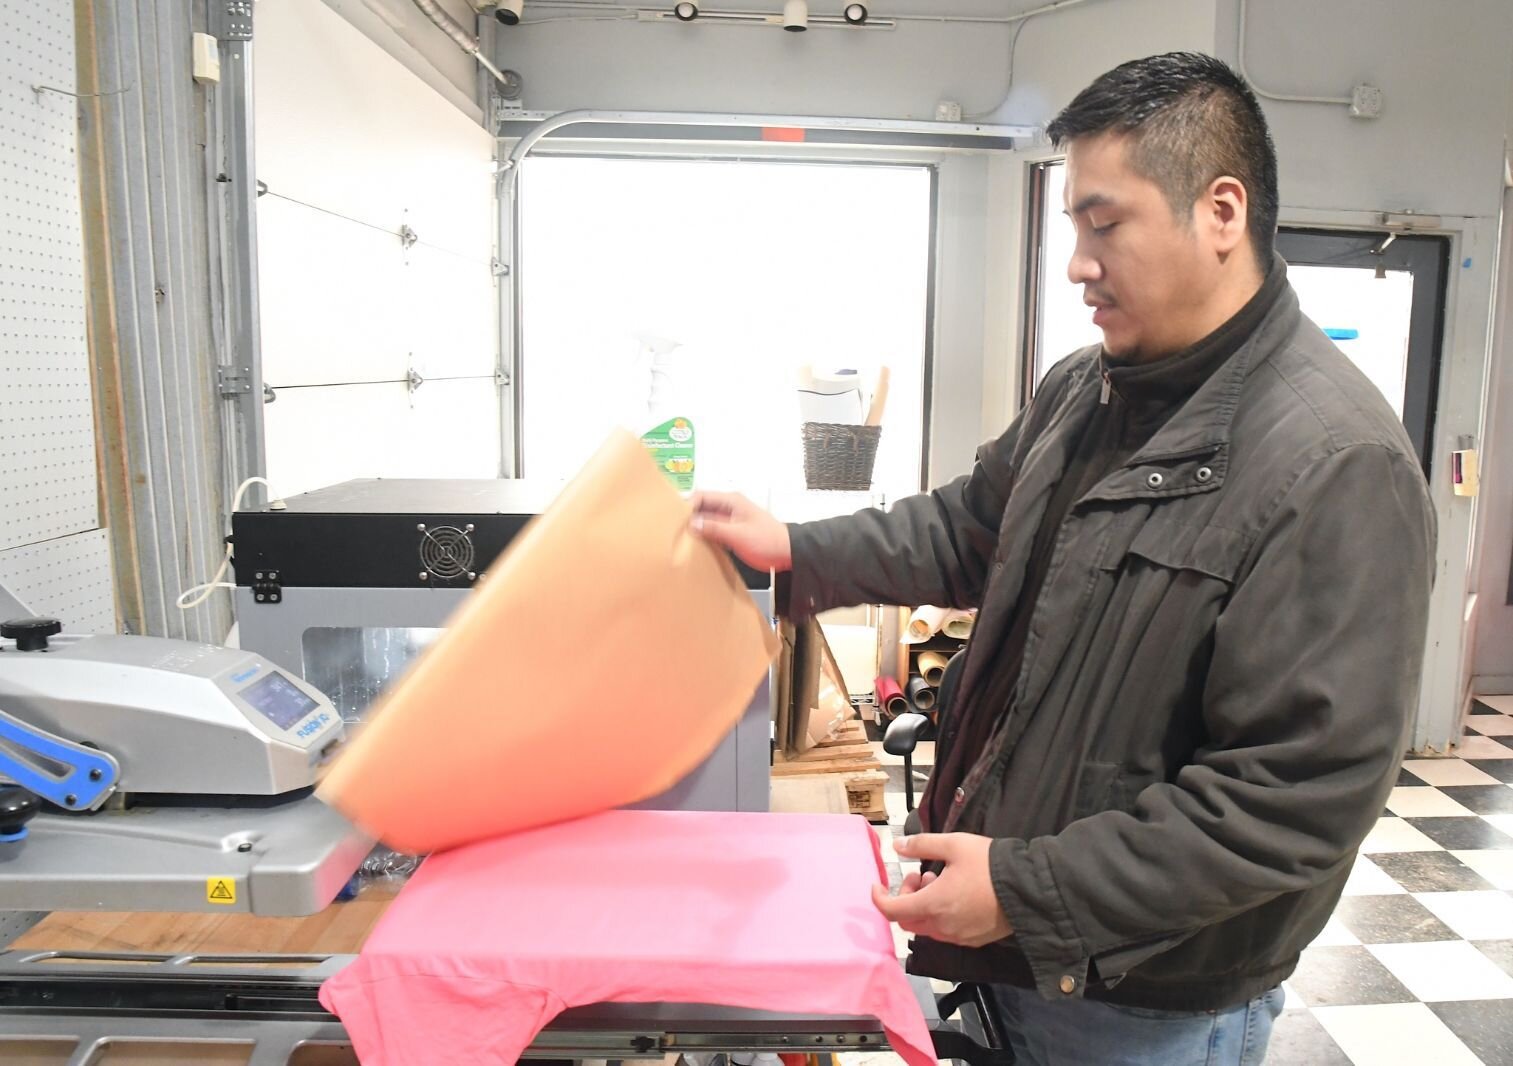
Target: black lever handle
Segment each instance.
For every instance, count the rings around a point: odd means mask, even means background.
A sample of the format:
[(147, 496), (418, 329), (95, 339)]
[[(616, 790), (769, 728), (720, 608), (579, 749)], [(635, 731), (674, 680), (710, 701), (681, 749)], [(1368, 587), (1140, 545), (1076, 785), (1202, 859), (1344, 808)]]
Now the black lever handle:
[(15, 785), (0, 785), (0, 844), (17, 842), (27, 835), (26, 825), (40, 808), (40, 800), (30, 792)]
[(62, 625), (57, 619), (39, 618), (14, 619), (0, 623), (0, 638), (14, 640), (18, 651), (26, 652), (47, 650), (49, 638), (62, 633)]

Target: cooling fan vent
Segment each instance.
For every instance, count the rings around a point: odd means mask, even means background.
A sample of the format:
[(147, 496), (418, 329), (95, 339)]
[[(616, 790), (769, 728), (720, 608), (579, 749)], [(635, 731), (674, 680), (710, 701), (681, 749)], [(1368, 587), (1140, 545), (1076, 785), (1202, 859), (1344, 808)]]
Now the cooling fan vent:
[(441, 580), (474, 579), (475, 549), (470, 535), (475, 527), (470, 524), (462, 529), (452, 526), (419, 526), (420, 537), (419, 552), (424, 571), (420, 577), (431, 576)]

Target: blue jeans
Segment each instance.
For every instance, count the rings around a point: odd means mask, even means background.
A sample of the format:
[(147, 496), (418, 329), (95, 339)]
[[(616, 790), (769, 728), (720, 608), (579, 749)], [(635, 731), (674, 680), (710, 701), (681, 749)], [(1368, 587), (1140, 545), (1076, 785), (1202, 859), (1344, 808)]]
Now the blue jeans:
[(1006, 1034), (1020, 1066), (1262, 1066), (1273, 1023), (1282, 1011), (1284, 995), (1278, 988), (1236, 1007), (1220, 1011), (1174, 1012), (1119, 1006), (1084, 999), (1046, 1000), (1038, 992), (1007, 986), (994, 986), (994, 992), (1003, 1012)]

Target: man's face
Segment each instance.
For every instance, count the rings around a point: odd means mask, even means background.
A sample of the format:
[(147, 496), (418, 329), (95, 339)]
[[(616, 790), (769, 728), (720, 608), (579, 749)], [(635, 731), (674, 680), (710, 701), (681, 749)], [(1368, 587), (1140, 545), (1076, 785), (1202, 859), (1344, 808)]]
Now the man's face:
[(1204, 312), (1218, 283), (1219, 262), (1202, 221), (1174, 215), (1159, 186), (1136, 172), (1128, 162), (1128, 137), (1107, 133), (1077, 138), (1068, 146), (1065, 208), (1076, 228), (1076, 245), (1067, 270), (1070, 281), (1083, 287), (1084, 302), (1094, 308), (1093, 321), (1103, 332), (1106, 353), (1120, 360), (1136, 361), (1165, 356), (1204, 337), (1211, 327)]

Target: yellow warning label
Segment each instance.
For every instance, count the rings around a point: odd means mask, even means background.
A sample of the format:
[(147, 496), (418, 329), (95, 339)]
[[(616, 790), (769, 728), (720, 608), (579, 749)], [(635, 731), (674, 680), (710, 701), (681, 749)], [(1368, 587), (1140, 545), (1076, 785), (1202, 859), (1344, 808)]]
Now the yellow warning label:
[(236, 886), (234, 880), (227, 878), (208, 878), (206, 884), (206, 898), (209, 903), (230, 905), (236, 903)]

